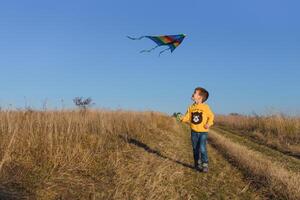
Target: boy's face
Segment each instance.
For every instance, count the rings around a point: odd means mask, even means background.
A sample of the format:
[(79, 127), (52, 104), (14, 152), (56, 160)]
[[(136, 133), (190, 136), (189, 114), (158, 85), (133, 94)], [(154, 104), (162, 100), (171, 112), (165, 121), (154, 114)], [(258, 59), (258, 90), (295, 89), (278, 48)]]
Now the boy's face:
[(200, 92), (201, 91), (197, 90), (193, 93), (192, 97), (193, 101), (195, 101), (197, 103), (202, 103), (202, 99), (203, 99), (201, 95), (200, 96)]

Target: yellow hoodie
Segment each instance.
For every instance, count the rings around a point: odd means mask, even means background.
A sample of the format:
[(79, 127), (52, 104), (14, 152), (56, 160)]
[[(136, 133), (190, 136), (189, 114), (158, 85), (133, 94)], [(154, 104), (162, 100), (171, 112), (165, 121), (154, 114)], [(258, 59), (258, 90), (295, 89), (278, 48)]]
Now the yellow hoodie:
[(214, 115), (210, 108), (207, 104), (202, 103), (200, 104), (195, 103), (191, 105), (190, 105), (185, 115), (179, 119), (183, 122), (186, 122), (190, 124), (191, 129), (196, 132), (208, 132), (209, 129), (204, 128), (205, 124), (208, 124), (209, 126), (213, 125), (214, 121)]

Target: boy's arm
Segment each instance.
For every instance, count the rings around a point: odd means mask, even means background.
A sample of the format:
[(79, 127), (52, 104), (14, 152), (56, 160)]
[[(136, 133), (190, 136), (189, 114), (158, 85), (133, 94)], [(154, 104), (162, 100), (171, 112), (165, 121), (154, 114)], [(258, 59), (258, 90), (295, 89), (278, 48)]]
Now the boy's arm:
[(180, 121), (188, 123), (190, 122), (190, 108), (187, 109), (189, 110), (187, 110), (185, 115), (181, 117), (180, 116)]
[(207, 112), (208, 117), (207, 124), (209, 127), (213, 125), (214, 123), (214, 114), (211, 110), (209, 106), (207, 106), (207, 110), (208, 114)]

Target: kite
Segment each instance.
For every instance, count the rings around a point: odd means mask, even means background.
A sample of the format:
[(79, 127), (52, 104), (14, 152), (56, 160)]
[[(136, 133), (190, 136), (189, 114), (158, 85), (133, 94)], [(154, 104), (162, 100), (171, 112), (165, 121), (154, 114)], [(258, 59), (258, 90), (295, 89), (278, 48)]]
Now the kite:
[(167, 46), (169, 47), (165, 49), (160, 52), (159, 55), (168, 50), (172, 51), (170, 52), (172, 53), (181, 43), (184, 39), (186, 35), (184, 34), (180, 34), (176, 35), (172, 35), (154, 36), (143, 36), (136, 38), (128, 36), (127, 37), (132, 40), (140, 40), (144, 38), (146, 38), (150, 39), (156, 43), (157, 45), (151, 49), (139, 51), (141, 52), (139, 53), (150, 52), (157, 48), (158, 47), (163, 46)]

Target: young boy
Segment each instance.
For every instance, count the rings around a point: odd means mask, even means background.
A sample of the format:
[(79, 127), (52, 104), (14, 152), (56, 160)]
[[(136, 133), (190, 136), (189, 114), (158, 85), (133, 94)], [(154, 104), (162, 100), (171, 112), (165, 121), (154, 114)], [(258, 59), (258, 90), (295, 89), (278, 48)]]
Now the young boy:
[[(208, 172), (208, 159), (206, 145), (209, 127), (213, 125), (214, 117), (213, 113), (208, 105), (203, 103), (209, 98), (209, 94), (204, 88), (196, 87), (192, 96), (194, 103), (189, 106), (187, 111), (185, 115), (179, 118), (182, 122), (189, 123), (191, 128), (191, 137), (193, 150), (194, 162), (195, 169), (201, 171), (201, 170), (206, 173)], [(201, 154), (201, 162), (199, 158), (199, 154)]]

